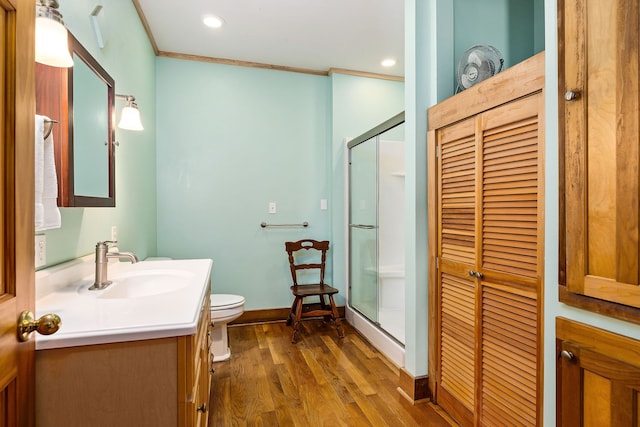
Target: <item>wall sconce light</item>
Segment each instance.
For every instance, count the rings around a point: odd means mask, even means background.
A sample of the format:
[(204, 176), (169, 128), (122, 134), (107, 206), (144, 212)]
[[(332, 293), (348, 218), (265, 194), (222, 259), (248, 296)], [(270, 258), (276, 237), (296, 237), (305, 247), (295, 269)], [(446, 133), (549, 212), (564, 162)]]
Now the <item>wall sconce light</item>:
[(125, 106), (122, 111), (120, 120), (117, 126), (122, 129), (140, 131), (144, 130), (140, 119), (140, 115), (137, 104), (135, 102), (135, 97), (131, 95), (126, 95), (116, 94), (116, 100), (125, 100), (126, 102)]
[(35, 4), (36, 20), (36, 53), (35, 58), (37, 62), (56, 67), (73, 67), (73, 60), (69, 52), (68, 37), (67, 30), (65, 26), (61, 15), (58, 10), (59, 5), (56, 0), (36, 0)]

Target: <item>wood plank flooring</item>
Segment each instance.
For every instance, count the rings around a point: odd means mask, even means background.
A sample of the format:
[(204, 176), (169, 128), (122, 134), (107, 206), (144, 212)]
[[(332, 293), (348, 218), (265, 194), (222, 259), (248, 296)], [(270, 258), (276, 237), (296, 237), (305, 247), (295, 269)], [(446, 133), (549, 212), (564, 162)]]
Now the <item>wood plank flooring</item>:
[(232, 355), (229, 361), (216, 363), (212, 381), (212, 394), (210, 404), (210, 426), (435, 426), (450, 426), (436, 406), (426, 402), (413, 405), (397, 392), (399, 370), (344, 321), (345, 338), (339, 340), (334, 325), (324, 325), (321, 321), (309, 320), (302, 323), (298, 344), (290, 344), (291, 328), (282, 323), (272, 323), (229, 326), (228, 331)]

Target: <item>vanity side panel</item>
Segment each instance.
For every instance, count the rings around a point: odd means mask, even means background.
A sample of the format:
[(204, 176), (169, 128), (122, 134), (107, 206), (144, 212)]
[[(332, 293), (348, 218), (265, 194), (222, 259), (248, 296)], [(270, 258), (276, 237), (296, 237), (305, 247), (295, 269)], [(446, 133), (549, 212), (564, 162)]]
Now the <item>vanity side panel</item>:
[(41, 427), (89, 425), (93, 427), (127, 425), (157, 427), (168, 426), (175, 427), (178, 419), (178, 398), (177, 369), (178, 363), (177, 338), (162, 339), (45, 350), (36, 351), (36, 424)]

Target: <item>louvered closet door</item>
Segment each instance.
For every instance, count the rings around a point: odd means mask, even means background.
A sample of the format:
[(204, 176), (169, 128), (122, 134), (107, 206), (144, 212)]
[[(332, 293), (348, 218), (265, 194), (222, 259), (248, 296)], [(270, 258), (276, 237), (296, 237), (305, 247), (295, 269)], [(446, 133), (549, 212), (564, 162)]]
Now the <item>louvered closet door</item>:
[(438, 232), (439, 243), (438, 296), (438, 341), (439, 363), (436, 395), (438, 403), (463, 425), (538, 426), (540, 404), (538, 367), (540, 362), (539, 330), (542, 230), (542, 132), (538, 115), (542, 108), (543, 97), (537, 94), (488, 111), (437, 131), (436, 137), (440, 152), (438, 164)]
[(438, 403), (464, 425), (472, 423), (475, 404), (475, 332), (476, 282), (468, 273), (476, 267), (476, 140), (475, 136), (476, 119), (469, 119), (438, 131), (439, 161), (439, 203), (438, 207), (439, 257), (438, 299), (440, 308), (438, 315), (439, 335), (439, 364), (437, 384)]
[(482, 230), (480, 266), (479, 270), (483, 276), (481, 283), (481, 390), (482, 402), (478, 409), (482, 425), (536, 425), (538, 417), (538, 347), (540, 278), (542, 274), (540, 256), (542, 238), (541, 143), (543, 138), (538, 116), (543, 100), (540, 94), (485, 112), (482, 117), (482, 147), (481, 190), (482, 198), (480, 202)]

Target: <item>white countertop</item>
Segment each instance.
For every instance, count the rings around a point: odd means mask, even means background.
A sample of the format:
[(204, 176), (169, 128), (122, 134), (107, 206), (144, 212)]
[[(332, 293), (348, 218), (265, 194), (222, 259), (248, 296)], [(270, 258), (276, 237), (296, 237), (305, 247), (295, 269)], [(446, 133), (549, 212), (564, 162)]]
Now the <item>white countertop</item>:
[[(94, 280), (94, 269), (93, 256), (87, 256), (62, 265), (36, 272), (36, 318), (48, 313), (58, 314), (62, 320), (61, 328), (53, 335), (36, 335), (36, 350), (170, 337), (196, 333), (200, 313), (206, 293), (210, 292), (209, 286), (212, 263), (211, 259), (142, 261), (134, 264), (126, 262), (109, 262), (107, 277), (115, 283), (101, 291), (88, 291)], [(181, 288), (157, 294), (120, 298), (113, 298), (125, 279), (120, 279), (130, 276), (144, 277), (148, 272), (152, 273), (148, 288), (153, 289), (153, 277), (163, 277), (163, 282), (171, 282), (166, 277), (177, 277), (182, 283)]]

